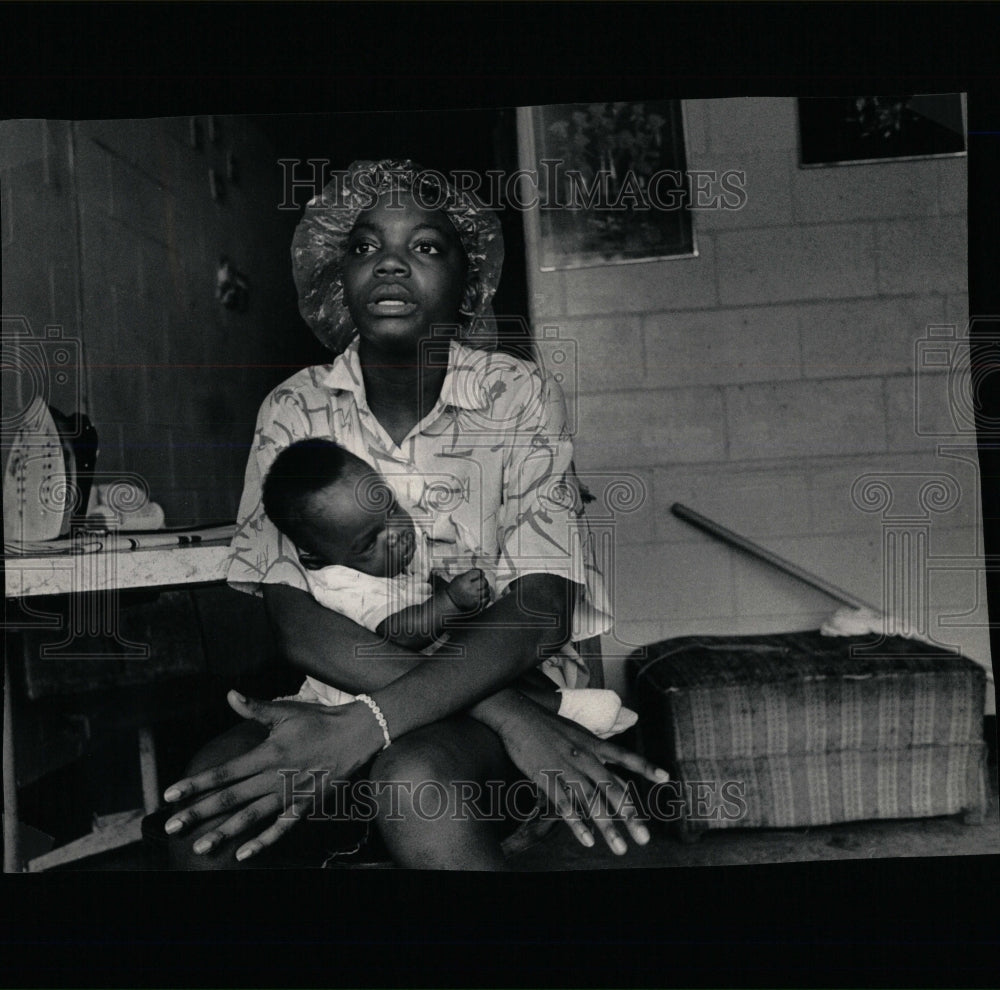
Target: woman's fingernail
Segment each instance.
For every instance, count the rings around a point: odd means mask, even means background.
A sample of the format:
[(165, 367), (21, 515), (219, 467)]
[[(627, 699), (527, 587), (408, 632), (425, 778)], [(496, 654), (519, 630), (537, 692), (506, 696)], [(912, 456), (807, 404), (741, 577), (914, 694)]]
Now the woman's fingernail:
[(237, 700), (241, 703), (246, 704), (246, 698), (240, 693), (234, 690), (230, 693), (232, 693)]
[(620, 855), (627, 853), (627, 845), (620, 837), (616, 836), (611, 839), (611, 845), (614, 852)]
[(168, 788), (164, 794), (164, 799), (169, 802), (176, 801), (182, 796), (182, 792), (180, 788), (173, 785), (172, 787)]
[(174, 818), (167, 821), (165, 825), (165, 832), (168, 834), (172, 834), (180, 830), (183, 826), (183, 820), (176, 818)]
[(592, 835), (589, 831), (583, 831), (580, 835), (581, 840), (584, 845), (588, 847), (593, 847), (595, 841)]
[(259, 850), (254, 846), (246, 846), (239, 849), (236, 854), (236, 859), (240, 861), (244, 860), (255, 854)]
[(197, 854), (202, 854), (208, 852), (212, 847), (212, 843), (210, 839), (206, 838), (201, 838), (193, 845), (193, 851)]
[(641, 825), (636, 828), (635, 835), (637, 841), (641, 844), (645, 844), (649, 842), (650, 836), (648, 829)]
[(666, 782), (670, 780), (669, 773), (662, 769), (657, 769), (655, 773), (656, 779), (661, 782)]

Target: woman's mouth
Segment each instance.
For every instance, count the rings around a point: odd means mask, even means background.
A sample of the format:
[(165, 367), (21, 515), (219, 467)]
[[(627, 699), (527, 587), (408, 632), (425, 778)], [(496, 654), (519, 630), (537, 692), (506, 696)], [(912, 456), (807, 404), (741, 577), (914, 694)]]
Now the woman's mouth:
[(383, 299), (375, 301), (369, 301), (366, 306), (367, 310), (371, 315), (379, 317), (404, 317), (413, 313), (417, 308), (417, 303), (401, 299)]

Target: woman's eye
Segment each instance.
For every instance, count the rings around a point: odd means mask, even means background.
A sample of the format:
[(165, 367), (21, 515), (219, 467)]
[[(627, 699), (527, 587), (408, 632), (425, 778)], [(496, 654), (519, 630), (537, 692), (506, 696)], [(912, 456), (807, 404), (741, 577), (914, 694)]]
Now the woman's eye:
[(416, 244), (414, 248), (418, 253), (432, 254), (440, 254), (441, 250), (437, 244), (429, 241), (421, 241)]
[(375, 246), (369, 242), (359, 242), (349, 246), (349, 253), (357, 255), (366, 254), (375, 249)]

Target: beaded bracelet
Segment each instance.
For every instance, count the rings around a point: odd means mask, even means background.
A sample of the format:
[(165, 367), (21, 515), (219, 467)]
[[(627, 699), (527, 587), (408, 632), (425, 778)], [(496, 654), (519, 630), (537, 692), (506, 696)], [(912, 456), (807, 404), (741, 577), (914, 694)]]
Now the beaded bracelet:
[(391, 740), (387, 725), (387, 721), (378, 704), (367, 694), (363, 693), (355, 696), (355, 699), (364, 703), (370, 708), (376, 719), (382, 731), (385, 741), (382, 748), (383, 750), (391, 744)]

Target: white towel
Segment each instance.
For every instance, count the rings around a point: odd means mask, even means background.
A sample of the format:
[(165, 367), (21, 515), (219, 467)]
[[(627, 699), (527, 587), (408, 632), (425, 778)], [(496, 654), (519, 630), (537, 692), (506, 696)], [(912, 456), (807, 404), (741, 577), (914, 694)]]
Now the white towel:
[(633, 726), (638, 721), (638, 715), (633, 711), (623, 706), (620, 698), (615, 691), (604, 689), (574, 689), (564, 688), (560, 690), (561, 698), (558, 712), (560, 716), (577, 722), (600, 738), (605, 739), (618, 734)]
[[(819, 629), (823, 636), (856, 636), (870, 634), (898, 635), (937, 646), (941, 645), (926, 637), (911, 631), (903, 631), (893, 628), (897, 625), (892, 618), (868, 608), (854, 608), (846, 606), (835, 611)], [(994, 677), (991, 667), (976, 660), (985, 668), (987, 680), (993, 683)]]

